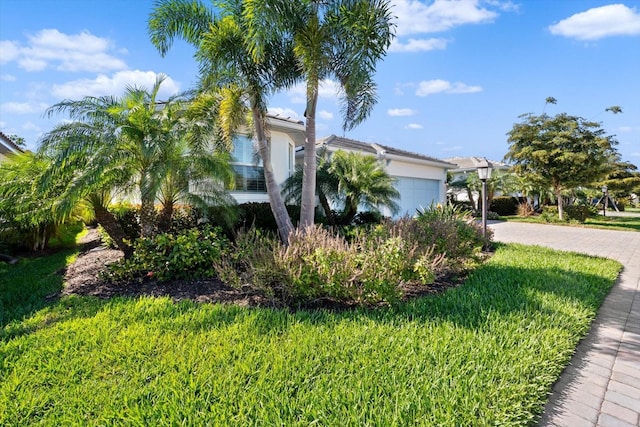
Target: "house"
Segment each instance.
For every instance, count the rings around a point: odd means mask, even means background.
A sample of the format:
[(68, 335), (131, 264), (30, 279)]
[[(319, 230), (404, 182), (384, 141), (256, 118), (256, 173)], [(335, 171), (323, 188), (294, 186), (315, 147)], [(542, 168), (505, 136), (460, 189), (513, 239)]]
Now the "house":
[[(240, 132), (234, 139), (232, 155), (233, 159), (232, 166), (236, 174), (235, 185), (231, 193), (238, 203), (257, 202), (269, 202), (262, 163), (256, 152), (253, 138)], [(294, 172), (296, 147), (304, 145), (305, 137), (305, 127), (303, 122), (274, 115), (267, 115), (267, 127), (271, 145), (271, 161), (276, 181), (280, 186)]]
[[(454, 157), (445, 159), (448, 163), (453, 163), (456, 167), (448, 171), (451, 176), (448, 190), (448, 194), (458, 201), (469, 201), (469, 195), (476, 199), (480, 196), (475, 192), (469, 191), (465, 188), (460, 188), (466, 180), (468, 174), (477, 174), (478, 166), (487, 159), (480, 157)], [(511, 167), (505, 163), (492, 160), (488, 160), (493, 172), (497, 171), (502, 172), (507, 172)]]
[(23, 150), (16, 144), (4, 133), (0, 132), (0, 162), (6, 160), (9, 155), (23, 153)]
[[(367, 155), (375, 156), (383, 163), (386, 170), (390, 175), (396, 178), (396, 187), (401, 195), (398, 202), (400, 210), (395, 217), (407, 214), (412, 215), (420, 208), (426, 208), (436, 203), (446, 203), (446, 182), (447, 170), (455, 167), (455, 165), (429, 156), (410, 152), (375, 143), (368, 143), (331, 135), (331, 136), (318, 140), (317, 145), (318, 150), (324, 148), (331, 153), (339, 150), (357, 152)], [(382, 214), (386, 216), (392, 216), (388, 208), (382, 208)], [(304, 155), (303, 150), (299, 150), (297, 157), (300, 161)]]

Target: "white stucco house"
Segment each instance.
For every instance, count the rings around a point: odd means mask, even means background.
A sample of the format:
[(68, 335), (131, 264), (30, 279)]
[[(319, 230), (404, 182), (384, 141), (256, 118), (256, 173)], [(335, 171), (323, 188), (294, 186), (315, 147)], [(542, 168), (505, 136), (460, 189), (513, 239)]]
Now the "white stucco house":
[[(339, 150), (355, 152), (375, 156), (382, 162), (387, 172), (396, 179), (396, 187), (400, 194), (399, 206), (401, 210), (394, 216), (414, 215), (417, 209), (426, 208), (433, 204), (446, 202), (446, 182), (447, 170), (455, 167), (455, 165), (423, 154), (414, 153), (375, 143), (369, 143), (332, 135), (317, 141), (317, 149), (326, 149), (330, 153)], [(387, 208), (382, 208), (381, 213), (386, 216), (393, 216)], [(304, 150), (299, 150), (297, 156), (298, 161), (302, 161)]]
[[(257, 202), (269, 202), (264, 176), (264, 170), (260, 159), (254, 147), (254, 139), (240, 132), (234, 139), (232, 156), (233, 160), (232, 165), (236, 173), (235, 186), (230, 193), (238, 203)], [(305, 126), (303, 122), (272, 115), (267, 115), (267, 129), (271, 144), (271, 161), (276, 181), (280, 186), (294, 172), (296, 147), (304, 145), (305, 137)]]
[(16, 144), (4, 133), (0, 132), (0, 162), (6, 160), (9, 155), (22, 153), (24, 151)]

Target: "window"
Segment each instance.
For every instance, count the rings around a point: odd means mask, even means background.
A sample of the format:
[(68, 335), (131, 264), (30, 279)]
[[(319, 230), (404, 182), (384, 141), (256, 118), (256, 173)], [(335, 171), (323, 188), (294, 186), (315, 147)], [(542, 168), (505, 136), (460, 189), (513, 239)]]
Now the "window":
[(234, 137), (232, 154), (233, 158), (232, 166), (235, 172), (235, 187), (232, 191), (253, 192), (266, 193), (266, 185), (264, 177), (264, 171), (261, 160), (256, 157), (252, 138), (242, 135)]

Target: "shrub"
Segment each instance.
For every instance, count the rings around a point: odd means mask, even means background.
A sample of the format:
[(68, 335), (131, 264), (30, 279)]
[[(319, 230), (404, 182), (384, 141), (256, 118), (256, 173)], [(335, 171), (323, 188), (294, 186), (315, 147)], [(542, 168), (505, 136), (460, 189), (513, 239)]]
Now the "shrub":
[(523, 217), (528, 217), (534, 215), (535, 211), (533, 207), (530, 203), (526, 202), (518, 204), (518, 208), (517, 211), (517, 215)]
[(452, 206), (443, 207), (439, 205), (423, 211), (417, 217), (419, 229), (404, 233), (405, 236), (412, 236), (419, 239), (425, 250), (435, 245), (435, 254), (445, 254), (449, 262), (476, 258), (482, 248), (489, 245), (491, 238), (491, 231), (487, 230), (488, 234), (486, 240), (482, 234), (482, 228), (469, 211), (464, 211)]
[(571, 205), (564, 208), (564, 212), (567, 220), (575, 220), (584, 223), (586, 219), (595, 214), (595, 208), (585, 205)]
[(199, 278), (215, 276), (214, 262), (218, 261), (223, 255), (228, 247), (228, 240), (221, 235), (220, 229), (205, 226), (201, 229), (194, 228), (181, 231), (175, 234), (168, 233), (160, 234), (150, 238), (141, 238), (136, 240), (134, 244), (134, 252), (132, 258), (120, 261), (109, 266), (107, 278), (113, 281), (150, 278), (162, 281), (178, 278)]
[[(262, 203), (252, 202), (238, 205), (239, 214), (236, 226), (236, 229), (246, 229), (253, 227), (266, 231), (277, 232), (277, 224), (274, 217), (269, 203)], [(287, 210), (291, 219), (294, 224), (298, 221), (300, 213), (300, 207), (288, 205)]]
[(499, 197), (494, 197), (489, 206), (489, 210), (495, 212), (501, 216), (511, 216), (516, 214), (518, 207), (519, 202), (516, 197), (502, 196), (497, 196)]

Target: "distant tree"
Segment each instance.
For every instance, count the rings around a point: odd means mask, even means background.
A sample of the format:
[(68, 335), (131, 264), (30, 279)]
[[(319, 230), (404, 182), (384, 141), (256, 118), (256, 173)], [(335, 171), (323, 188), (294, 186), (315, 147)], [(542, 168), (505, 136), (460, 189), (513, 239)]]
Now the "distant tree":
[(595, 185), (598, 189), (604, 185), (606, 185), (610, 194), (616, 198), (624, 198), (629, 197), (631, 193), (636, 193), (640, 192), (640, 174), (636, 165), (629, 162), (622, 161), (617, 155), (611, 162), (611, 170), (603, 180)]
[(26, 142), (25, 138), (15, 134), (10, 134), (12, 135), (7, 135), (12, 142), (13, 142), (18, 146), (22, 148), (25, 148), (26, 146)]
[(513, 170), (519, 175), (530, 175), (549, 185), (557, 198), (559, 217), (563, 219), (563, 205), (562, 190), (588, 184), (603, 178), (611, 169), (610, 161), (616, 153), (614, 146), (618, 142), (611, 136), (607, 136), (599, 123), (587, 121), (583, 118), (562, 113), (555, 116), (526, 114), (521, 116), (522, 122), (517, 124), (507, 133), (510, 146), (504, 160), (513, 164)]

